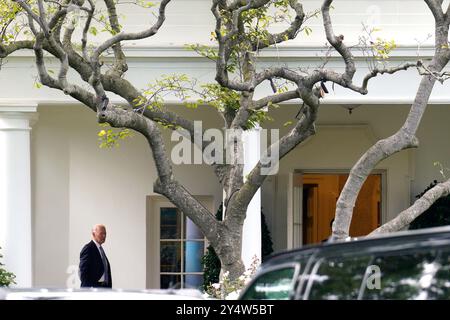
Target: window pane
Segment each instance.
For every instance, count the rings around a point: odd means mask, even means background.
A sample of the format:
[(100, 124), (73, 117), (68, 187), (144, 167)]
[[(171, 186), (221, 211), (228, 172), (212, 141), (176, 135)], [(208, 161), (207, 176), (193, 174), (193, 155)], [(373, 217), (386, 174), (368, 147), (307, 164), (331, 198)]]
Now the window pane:
[(163, 289), (174, 288), (176, 289), (181, 288), (181, 275), (161, 275), (160, 278), (160, 288)]
[(379, 256), (374, 260), (373, 265), (378, 266), (381, 273), (380, 278), (380, 285), (378, 289), (372, 285), (373, 289), (365, 288), (363, 299), (399, 299), (403, 300), (410, 299), (425, 299), (431, 282), (432, 276), (431, 276), (436, 255), (434, 252), (422, 252), (418, 253), (405, 253), (401, 255)]
[(259, 277), (252, 285), (247, 291), (243, 297), (243, 299), (248, 300), (283, 299), (288, 299), (289, 295), (293, 288), (293, 278), (295, 271), (294, 267), (290, 267), (272, 271), (264, 274)]
[(161, 216), (160, 219), (160, 239), (181, 239), (181, 219), (180, 214), (177, 208), (161, 208), (160, 211)]
[(337, 258), (332, 257), (322, 261), (316, 274), (311, 276), (313, 279), (312, 287), (308, 299), (314, 300), (316, 299), (333, 300), (344, 299), (342, 300), (357, 299), (361, 284), (370, 259), (370, 257), (359, 257)]
[(160, 272), (181, 272), (181, 242), (177, 242), (161, 241), (160, 248)]
[(190, 288), (201, 289), (203, 282), (203, 275), (198, 275), (186, 274), (184, 277), (184, 288)]
[(437, 269), (428, 292), (428, 299), (433, 300), (437, 299), (441, 299), (450, 300), (450, 251), (443, 251), (440, 256), (437, 263), (435, 265)]
[(201, 272), (203, 271), (201, 263), (201, 259), (204, 253), (204, 241), (186, 241), (185, 244), (185, 272)]
[(185, 239), (189, 240), (198, 239), (203, 239), (204, 237), (202, 233), (198, 227), (188, 218), (186, 216), (185, 221)]

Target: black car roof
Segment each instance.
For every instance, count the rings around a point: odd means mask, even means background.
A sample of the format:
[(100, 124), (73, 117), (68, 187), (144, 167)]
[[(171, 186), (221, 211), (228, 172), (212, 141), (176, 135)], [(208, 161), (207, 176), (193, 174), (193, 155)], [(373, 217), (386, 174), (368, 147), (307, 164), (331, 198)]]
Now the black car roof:
[(368, 237), (352, 238), (348, 240), (336, 242), (325, 242), (320, 244), (308, 245), (299, 248), (278, 252), (268, 257), (262, 267), (268, 267), (286, 262), (291, 262), (305, 258), (315, 253), (322, 255), (341, 255), (347, 253), (356, 255), (373, 252), (403, 250), (410, 248), (450, 245), (450, 226), (439, 227), (416, 230), (410, 230), (391, 233)]

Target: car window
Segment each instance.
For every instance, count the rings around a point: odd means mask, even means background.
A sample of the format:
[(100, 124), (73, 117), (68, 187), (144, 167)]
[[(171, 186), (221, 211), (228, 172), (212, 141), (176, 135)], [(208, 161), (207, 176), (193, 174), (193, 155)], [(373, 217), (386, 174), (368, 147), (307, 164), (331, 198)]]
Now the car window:
[(352, 299), (357, 299), (366, 270), (371, 258), (368, 255), (363, 257), (337, 257), (323, 258), (316, 263), (309, 278), (307, 289), (305, 293), (308, 299), (314, 300), (321, 299), (325, 300)]
[(268, 299), (283, 300), (288, 300), (292, 291), (294, 282), (295, 268), (294, 266), (290, 266), (270, 271), (261, 275), (255, 280), (244, 294), (241, 299), (246, 300), (264, 300)]
[(438, 300), (443, 299), (447, 300), (450, 299), (450, 250), (445, 250), (440, 253), (437, 265), (437, 269), (435, 274), (431, 282), (430, 289), (429, 287), (427, 299), (434, 300)]
[(428, 290), (434, 275), (438, 267), (436, 259), (436, 251), (429, 251), (402, 253), (395, 255), (380, 255), (374, 258), (373, 264), (379, 271), (379, 275), (375, 275), (367, 282), (372, 282), (372, 285), (364, 288), (364, 292), (363, 299), (400, 299), (404, 300), (409, 299), (426, 299)]

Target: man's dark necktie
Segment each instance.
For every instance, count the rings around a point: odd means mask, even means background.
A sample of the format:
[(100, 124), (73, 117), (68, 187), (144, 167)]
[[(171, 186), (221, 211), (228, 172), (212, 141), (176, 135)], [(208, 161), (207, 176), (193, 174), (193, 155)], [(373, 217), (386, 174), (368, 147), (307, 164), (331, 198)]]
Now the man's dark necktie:
[(108, 264), (105, 253), (101, 245), (99, 248), (101, 255), (102, 260), (104, 268), (104, 280), (106, 284), (109, 284), (109, 279)]

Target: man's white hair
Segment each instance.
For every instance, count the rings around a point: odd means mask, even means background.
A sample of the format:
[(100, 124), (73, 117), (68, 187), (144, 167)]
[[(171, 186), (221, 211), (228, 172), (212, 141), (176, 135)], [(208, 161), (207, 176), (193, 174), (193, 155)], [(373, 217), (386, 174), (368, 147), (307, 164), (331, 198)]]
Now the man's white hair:
[(92, 228), (92, 233), (93, 233), (95, 232), (97, 228), (102, 228), (106, 229), (106, 227), (102, 224), (95, 224)]

